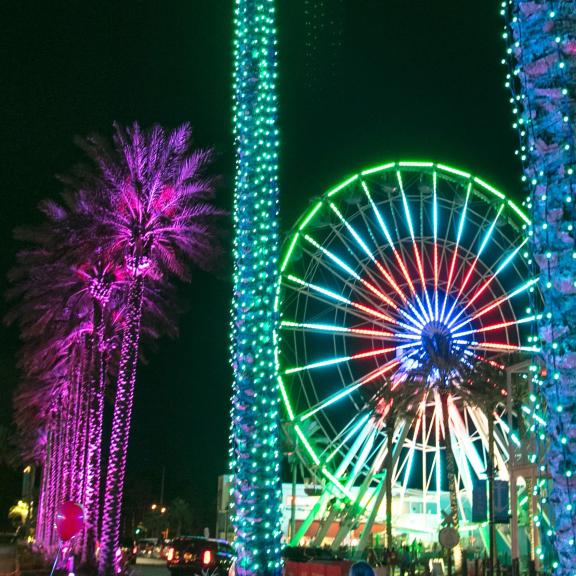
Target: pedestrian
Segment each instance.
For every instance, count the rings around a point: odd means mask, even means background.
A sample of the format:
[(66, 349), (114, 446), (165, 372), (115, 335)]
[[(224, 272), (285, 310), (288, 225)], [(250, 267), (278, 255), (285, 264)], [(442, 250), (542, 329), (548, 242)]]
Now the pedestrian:
[(373, 569), (368, 563), (363, 561), (359, 561), (352, 565), (349, 572), (349, 576), (375, 576), (375, 573)]
[(388, 560), (389, 560), (390, 571), (389, 572), (390, 576), (394, 576), (395, 572), (395, 567), (397, 563), (397, 554), (394, 548), (392, 547), (389, 552)]
[(410, 551), (408, 546), (404, 546), (401, 553), (400, 560), (399, 565), (400, 563), (400, 576), (406, 576), (410, 566)]

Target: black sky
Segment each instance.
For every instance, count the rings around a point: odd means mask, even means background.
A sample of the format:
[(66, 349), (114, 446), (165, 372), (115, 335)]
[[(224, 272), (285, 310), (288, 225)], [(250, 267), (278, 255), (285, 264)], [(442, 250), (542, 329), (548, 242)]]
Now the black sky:
[[(281, 177), (282, 228), (286, 232), (314, 196), (360, 168), (391, 159), (432, 159), (463, 166), (517, 197), (521, 197), (508, 98), (503, 83), (501, 28), (497, 1), (427, 0), (324, 0), (326, 13), (321, 28), (313, 29), (305, 23), (304, 0), (279, 0), (280, 58), (280, 120), (282, 136)], [(5, 290), (5, 272), (13, 261), (15, 247), (10, 234), (15, 225), (34, 222), (38, 200), (59, 193), (54, 174), (63, 172), (81, 158), (72, 137), (94, 131), (109, 135), (112, 121), (158, 123), (171, 127), (186, 120), (193, 122), (198, 145), (215, 147), (219, 157), (216, 168), (223, 176), (219, 202), (230, 209), (233, 177), (233, 153), (231, 133), (232, 0), (60, 0), (49, 2), (23, 0), (0, 3), (0, 186), (0, 289)], [(231, 288), (230, 278), (219, 279), (197, 272), (192, 285), (183, 290), (190, 311), (180, 320), (181, 339), (161, 342), (139, 374), (129, 460), (129, 485), (140, 501), (157, 497), (162, 466), (166, 467), (168, 499), (179, 496), (201, 502), (213, 513), (217, 475), (226, 470), (230, 381), (228, 365), (228, 312)], [(10, 397), (17, 378), (13, 360), (18, 341), (13, 330), (0, 329), (0, 424), (10, 421)], [(13, 496), (7, 482), (0, 486), (0, 502)], [(306, 47), (306, 39), (317, 42), (318, 49)]]

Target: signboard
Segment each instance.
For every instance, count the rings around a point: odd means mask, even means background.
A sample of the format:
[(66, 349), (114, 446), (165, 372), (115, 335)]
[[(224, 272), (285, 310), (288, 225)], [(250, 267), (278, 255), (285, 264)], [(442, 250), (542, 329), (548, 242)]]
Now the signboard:
[(483, 522), (487, 521), (487, 482), (481, 481), (473, 488), (472, 517), (472, 522)]
[(497, 480), (494, 483), (494, 507), (495, 523), (509, 523), (509, 482)]
[(456, 529), (450, 527), (446, 527), (441, 529), (439, 533), (439, 543), (445, 548), (451, 549), (455, 547), (459, 543), (460, 539), (459, 535)]

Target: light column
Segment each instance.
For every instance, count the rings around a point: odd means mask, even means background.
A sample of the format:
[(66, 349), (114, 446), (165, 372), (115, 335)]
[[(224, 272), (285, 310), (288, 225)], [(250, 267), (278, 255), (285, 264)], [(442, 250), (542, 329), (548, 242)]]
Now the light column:
[(232, 362), (234, 373), (230, 454), (231, 458), (233, 515), (237, 556), (236, 571), (238, 575), (281, 575), (281, 502), (279, 428), (279, 392), (274, 349), (278, 319), (275, 312), (278, 275), (278, 201), (277, 50), (274, 0), (236, 0), (234, 34), (234, 122), (236, 153), (236, 170), (234, 212), (235, 235), (234, 244), (234, 285), (232, 319)]
[[(554, 515), (549, 532), (557, 554), (551, 566), (559, 576), (576, 575), (576, 485), (574, 477), (576, 466), (576, 260), (574, 228), (576, 195), (574, 191), (576, 162), (574, 131), (576, 123), (576, 7), (575, 1), (507, 0), (502, 3), (502, 13), (506, 20), (505, 38), (508, 58), (503, 61), (510, 66), (506, 85), (511, 91), (515, 126), (522, 137), (518, 153), (524, 167), (524, 180), (530, 191), (526, 204), (532, 213), (533, 224), (529, 230), (532, 256), (540, 271), (540, 284), (544, 301), (543, 318), (539, 321), (538, 332), (546, 368), (541, 378), (537, 378), (537, 394), (547, 408), (547, 427), (540, 430), (542, 461), (539, 469), (542, 478), (550, 478), (553, 486), (549, 496), (540, 492), (540, 481), (535, 489), (543, 505), (548, 498)], [(542, 516), (536, 508), (533, 520), (538, 527), (542, 521)], [(541, 550), (538, 555), (544, 560), (544, 554)]]

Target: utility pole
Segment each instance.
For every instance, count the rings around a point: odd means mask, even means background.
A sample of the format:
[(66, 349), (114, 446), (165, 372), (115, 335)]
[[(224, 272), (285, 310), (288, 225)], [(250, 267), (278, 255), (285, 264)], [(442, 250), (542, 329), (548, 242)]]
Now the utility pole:
[(162, 508), (164, 504), (164, 500), (165, 480), (165, 473), (166, 469), (164, 465), (162, 468), (161, 482), (160, 491), (160, 496), (159, 500), (160, 504), (160, 508)]

